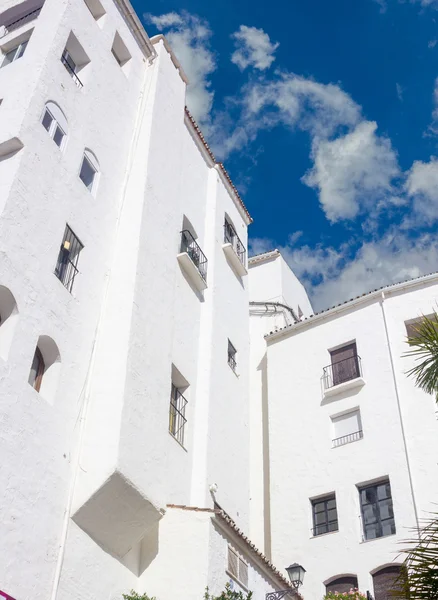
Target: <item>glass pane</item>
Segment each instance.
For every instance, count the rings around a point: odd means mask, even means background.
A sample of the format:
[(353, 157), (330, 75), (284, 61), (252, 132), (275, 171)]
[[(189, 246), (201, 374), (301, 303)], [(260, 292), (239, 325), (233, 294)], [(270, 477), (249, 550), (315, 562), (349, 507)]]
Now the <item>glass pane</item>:
[(42, 123), (46, 130), (49, 131), (54, 119), (48, 110), (46, 110), (46, 111), (43, 118)]
[(336, 509), (336, 502), (335, 498), (332, 499), (327, 501), (327, 509)]
[(328, 532), (327, 525), (319, 525), (315, 526), (314, 534), (316, 535), (320, 535)]
[(319, 525), (320, 524), (322, 524), (326, 522), (326, 516), (325, 512), (321, 512), (323, 513), (319, 513), (315, 514), (315, 523)]
[(337, 520), (337, 513), (336, 509), (333, 509), (328, 511), (328, 520), (331, 521)]
[(14, 60), (16, 60), (23, 56), (24, 53), (28, 43), (27, 41), (21, 44), (18, 49), (17, 55), (16, 55)]
[(329, 524), (329, 527), (328, 525), (329, 531), (337, 531), (338, 529), (338, 524), (337, 520)]
[(64, 134), (62, 130), (61, 130), (59, 126), (57, 126), (55, 132), (54, 138), (53, 138), (58, 147), (61, 147), (64, 136)]
[(325, 512), (325, 503), (323, 502), (319, 502), (321, 503), (314, 504), (314, 512), (317, 513), (321, 512)]
[(70, 66), (70, 70), (75, 73), (76, 71), (76, 65), (73, 59), (69, 53), (68, 51), (65, 51), (63, 55), (63, 60), (64, 58), (65, 64), (66, 62), (69, 68)]
[(40, 369), (40, 361), (39, 356), (37, 352), (35, 352), (30, 372), (28, 381), (30, 385), (35, 386), (36, 378), (38, 373)]
[(385, 499), (391, 497), (390, 488), (389, 482), (378, 486), (377, 487), (377, 496), (379, 500)]
[(379, 508), (380, 516), (381, 520), (391, 518), (393, 517), (393, 512), (392, 501), (391, 499), (387, 499), (379, 502)]
[(366, 525), (365, 528), (365, 535), (366, 539), (374, 539), (381, 536), (379, 533), (379, 528), (378, 524), (373, 524), (375, 525)]
[(92, 191), (93, 184), (96, 171), (95, 170), (87, 158), (84, 156), (81, 168), (80, 174), (80, 178), (88, 189)]
[(375, 507), (372, 505), (367, 505), (363, 507), (363, 514), (364, 524), (368, 524), (376, 522), (377, 518), (376, 520)]
[(395, 533), (395, 523), (393, 519), (389, 519), (389, 520), (382, 522), (382, 534), (383, 536), (390, 535)]
[(376, 502), (376, 488), (374, 487), (370, 487), (372, 488), (367, 488), (362, 492), (362, 496), (363, 500), (361, 501), (365, 504), (368, 503), (372, 503)]
[(3, 67), (11, 63), (15, 59), (15, 55), (17, 51), (17, 48), (14, 48), (5, 54), (2, 64), (2, 68)]

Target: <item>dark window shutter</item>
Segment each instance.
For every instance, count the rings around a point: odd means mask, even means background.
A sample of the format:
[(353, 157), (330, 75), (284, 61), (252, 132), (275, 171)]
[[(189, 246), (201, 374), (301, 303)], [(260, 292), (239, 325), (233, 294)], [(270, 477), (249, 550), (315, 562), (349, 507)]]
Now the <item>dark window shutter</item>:
[(375, 600), (391, 600), (393, 597), (391, 593), (396, 587), (396, 581), (400, 573), (400, 567), (395, 565), (382, 569), (373, 575), (374, 596)]
[(353, 588), (358, 588), (358, 582), (357, 577), (345, 576), (347, 577), (341, 577), (329, 583), (326, 587), (326, 593), (333, 592), (339, 592), (343, 593), (348, 592)]

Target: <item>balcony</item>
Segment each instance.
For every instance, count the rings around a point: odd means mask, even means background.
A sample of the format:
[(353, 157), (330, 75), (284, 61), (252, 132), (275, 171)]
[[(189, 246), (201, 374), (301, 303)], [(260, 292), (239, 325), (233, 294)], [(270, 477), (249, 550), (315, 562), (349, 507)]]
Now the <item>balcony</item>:
[(323, 368), (323, 381), (324, 397), (332, 396), (354, 388), (361, 387), (366, 383), (362, 376), (361, 358), (357, 355), (335, 362)]
[(42, 8), (42, 3), (38, 8), (34, 8), (30, 10), (24, 14), (15, 12), (15, 17), (12, 12), (6, 11), (0, 17), (0, 40), (6, 36), (10, 33), (16, 30), (34, 20), (38, 18)]
[(348, 434), (338, 438), (333, 439), (332, 442), (332, 447), (334, 448), (357, 441), (363, 438), (363, 432), (364, 431), (360, 430), (359, 431)]
[(208, 261), (192, 234), (187, 230), (183, 230), (181, 233), (181, 243), (180, 252), (177, 256), (178, 261), (188, 277), (199, 292), (207, 288), (207, 269)]
[(242, 276), (247, 275), (246, 262), (246, 249), (239, 238), (233, 226), (229, 221), (225, 220), (224, 227), (224, 243), (222, 247), (227, 258), (237, 275)]

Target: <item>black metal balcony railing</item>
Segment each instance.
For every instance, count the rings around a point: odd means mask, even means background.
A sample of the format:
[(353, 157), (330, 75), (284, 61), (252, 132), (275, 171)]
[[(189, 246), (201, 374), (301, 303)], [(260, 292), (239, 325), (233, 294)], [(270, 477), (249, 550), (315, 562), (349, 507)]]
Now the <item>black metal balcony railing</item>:
[(227, 221), (225, 221), (224, 226), (224, 239), (225, 243), (230, 243), (238, 256), (241, 263), (246, 267), (246, 249), (239, 238), (233, 226)]
[(353, 380), (362, 376), (361, 359), (358, 355), (353, 356), (324, 367), (323, 372), (324, 388), (327, 389), (348, 381)]
[(13, 31), (37, 18), (41, 12), (42, 6), (31, 11), (25, 15), (22, 16), (18, 19), (6, 25), (0, 34), (0, 38), (5, 36), (12, 31)]
[(363, 432), (364, 431), (360, 430), (359, 431), (337, 438), (333, 439), (332, 444), (333, 442), (333, 448), (335, 448), (349, 443), (354, 442), (363, 438)]
[(65, 258), (58, 261), (58, 263), (55, 269), (55, 274), (71, 294), (75, 278), (78, 273), (78, 269), (72, 261), (68, 259), (68, 253), (65, 253)]
[(187, 230), (183, 230), (181, 233), (181, 252), (186, 252), (190, 258), (197, 268), (201, 276), (206, 283), (207, 279), (207, 269), (208, 261), (192, 234)]
[(70, 63), (69, 59), (64, 53), (61, 57), (61, 61), (73, 79), (76, 84), (78, 88), (82, 88), (83, 84), (77, 75), (75, 71), (75, 67), (73, 67)]
[(184, 446), (184, 441), (185, 425), (187, 421), (185, 414), (185, 409), (188, 401), (185, 398), (172, 383), (169, 417), (169, 431), (182, 446)]

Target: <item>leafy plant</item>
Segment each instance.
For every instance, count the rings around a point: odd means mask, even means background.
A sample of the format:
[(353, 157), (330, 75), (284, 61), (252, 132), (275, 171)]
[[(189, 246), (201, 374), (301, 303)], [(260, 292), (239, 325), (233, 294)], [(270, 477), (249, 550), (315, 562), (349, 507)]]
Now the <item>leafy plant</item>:
[(365, 594), (354, 588), (352, 588), (347, 592), (329, 592), (324, 596), (324, 600), (360, 600), (367, 597)]
[(415, 334), (406, 340), (411, 349), (405, 353), (405, 356), (414, 356), (419, 363), (407, 372), (408, 376), (413, 376), (416, 381), (416, 385), (429, 394), (434, 394), (438, 403), (438, 313), (434, 310), (432, 317), (422, 317), (421, 321), (413, 326)]
[(236, 591), (232, 590), (230, 583), (226, 582), (225, 589), (219, 596), (212, 596), (209, 592), (208, 586), (206, 589), (204, 596), (204, 600), (251, 600), (254, 592), (250, 591), (244, 594), (242, 591)]
[(156, 598), (154, 597), (149, 597), (146, 593), (140, 594), (133, 590), (131, 590), (129, 594), (124, 594), (122, 595), (124, 600), (156, 600)]

